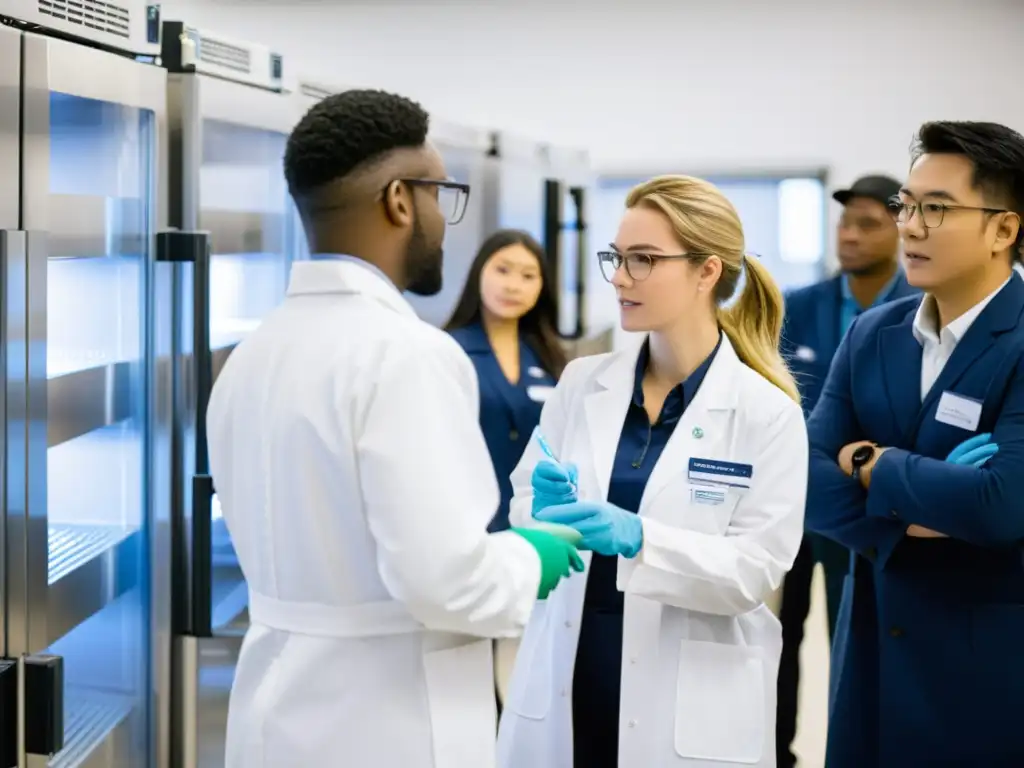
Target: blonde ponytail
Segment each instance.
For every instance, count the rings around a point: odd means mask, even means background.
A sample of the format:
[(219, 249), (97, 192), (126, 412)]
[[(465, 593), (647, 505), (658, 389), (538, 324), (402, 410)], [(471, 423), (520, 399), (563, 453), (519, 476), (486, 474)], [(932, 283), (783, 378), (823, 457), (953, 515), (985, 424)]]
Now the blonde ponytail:
[(741, 294), (733, 306), (719, 311), (719, 323), (731, 342), (740, 360), (780, 389), (796, 402), (801, 402), (798, 387), (779, 350), (784, 314), (784, 301), (781, 291), (769, 272), (757, 258), (744, 257), (743, 261), (746, 280)]
[(678, 175), (667, 175), (653, 178), (633, 188), (627, 197), (626, 207), (647, 205), (661, 211), (669, 220), (679, 241), (691, 252), (704, 255), (713, 254), (722, 262), (722, 273), (714, 290), (715, 303), (720, 307), (732, 297), (743, 272), (746, 276), (744, 290), (733, 307), (717, 310), (719, 324), (727, 335), (742, 362), (779, 388), (799, 404), (800, 398), (795, 381), (779, 351), (784, 305), (782, 294), (767, 269), (755, 258), (746, 258), (742, 224), (733, 204), (712, 184), (702, 179)]

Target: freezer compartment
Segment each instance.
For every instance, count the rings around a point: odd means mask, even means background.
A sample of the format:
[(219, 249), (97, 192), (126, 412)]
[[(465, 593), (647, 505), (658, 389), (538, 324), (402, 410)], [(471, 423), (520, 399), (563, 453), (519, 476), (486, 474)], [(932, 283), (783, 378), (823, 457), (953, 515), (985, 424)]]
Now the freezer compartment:
[(51, 644), (141, 584), (145, 553), (143, 487), (143, 434), (134, 420), (129, 419), (64, 442), (47, 451), (48, 537), (48, 565), (47, 632)]
[(133, 765), (132, 756), (143, 754), (145, 731), (145, 709), (142, 705), (148, 693), (145, 674), (148, 648), (144, 619), (149, 606), (146, 587), (140, 586), (126, 592), (52, 645), (47, 651), (64, 656), (66, 677), (65, 700), (65, 746), (50, 762), (51, 768), (67, 768), (87, 766)]

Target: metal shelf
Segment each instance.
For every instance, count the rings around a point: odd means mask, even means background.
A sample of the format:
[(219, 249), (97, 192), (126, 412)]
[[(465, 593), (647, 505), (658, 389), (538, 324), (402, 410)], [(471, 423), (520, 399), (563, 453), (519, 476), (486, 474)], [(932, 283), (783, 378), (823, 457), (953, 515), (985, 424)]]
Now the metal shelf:
[(84, 768), (91, 765), (117, 765), (114, 760), (103, 760), (109, 757), (122, 757), (119, 755), (107, 755), (102, 743), (110, 741), (109, 750), (119, 752), (115, 732), (121, 724), (126, 722), (134, 707), (131, 697), (85, 689), (79, 689), (69, 686), (65, 695), (65, 747), (49, 761), (49, 768)]
[(47, 614), (47, 632), (50, 645), (137, 585), (139, 580), (138, 563), (142, 553), (143, 532), (118, 526), (78, 525), (51, 525), (49, 531), (49, 560)]
[(132, 417), (136, 394), (138, 362), (117, 362), (59, 375), (48, 379), (47, 388), (47, 445), (52, 447)]

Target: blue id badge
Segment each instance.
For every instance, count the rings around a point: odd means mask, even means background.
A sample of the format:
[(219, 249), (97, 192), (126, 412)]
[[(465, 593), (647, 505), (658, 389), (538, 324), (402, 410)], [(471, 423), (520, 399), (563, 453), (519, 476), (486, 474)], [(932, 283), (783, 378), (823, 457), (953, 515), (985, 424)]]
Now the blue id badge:
[(751, 483), (753, 469), (752, 465), (700, 458), (690, 458), (688, 469), (688, 478), (691, 483), (706, 483), (743, 488), (749, 488)]

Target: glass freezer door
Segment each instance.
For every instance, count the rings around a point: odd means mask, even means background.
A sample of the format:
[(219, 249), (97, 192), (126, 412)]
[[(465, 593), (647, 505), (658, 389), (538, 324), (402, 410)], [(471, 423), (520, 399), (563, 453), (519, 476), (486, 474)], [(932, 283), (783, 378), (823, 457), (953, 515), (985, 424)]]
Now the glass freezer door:
[(23, 221), (27, 230), (47, 233), (28, 257), (28, 433), (27, 466), (28, 521), (27, 600), (23, 617), (28, 652), (60, 654), (65, 664), (65, 746), (48, 765), (74, 766), (100, 759), (102, 765), (145, 765), (149, 759), (151, 605), (148, 572), (150, 513), (149, 474), (150, 362), (145, 341), (149, 266), (156, 221), (156, 169), (165, 109), (166, 75), (162, 69), (63, 41), (25, 34), (23, 47), (24, 99)]
[[(282, 301), (286, 288), (295, 220), (283, 173), (283, 157), (287, 137), (284, 133), (204, 117), (202, 125), (202, 162), (200, 172), (200, 198), (199, 229), (210, 233), (212, 252), (209, 263), (209, 336), (214, 378), (233, 347), (259, 325), (264, 316)], [(247, 589), (215, 496), (212, 504), (211, 627), (214, 632), (222, 631), (241, 618), (241, 629), (248, 620), (243, 614), (248, 602)]]

